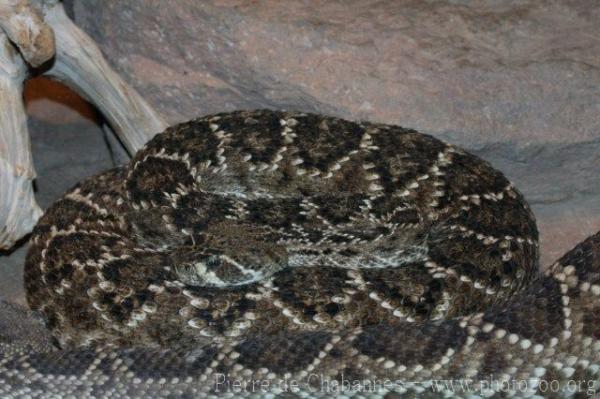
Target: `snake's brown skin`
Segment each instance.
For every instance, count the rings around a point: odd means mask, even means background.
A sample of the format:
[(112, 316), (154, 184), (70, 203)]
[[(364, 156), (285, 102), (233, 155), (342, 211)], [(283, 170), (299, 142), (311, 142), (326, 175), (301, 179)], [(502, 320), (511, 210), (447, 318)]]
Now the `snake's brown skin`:
[[(329, 397), (335, 381), (365, 382), (357, 389), (343, 392), (348, 396), (394, 397), (417, 392), (437, 396), (428, 386), (432, 380), (525, 381), (532, 392), (513, 386), (516, 396), (532, 394), (557, 380), (558, 392), (546, 391), (544, 396), (569, 396), (569, 380), (580, 381), (576, 395), (588, 395), (596, 391), (600, 359), (600, 285), (599, 236), (588, 239), (539, 277), (537, 231), (532, 213), (523, 198), (501, 173), (476, 157), (432, 137), (396, 126), (352, 122), (318, 115), (264, 110), (211, 115), (172, 127), (149, 142), (127, 166), (93, 177), (76, 186), (48, 210), (35, 229), (24, 271), (28, 303), (42, 314), (62, 350), (3, 360), (0, 375), (16, 394), (28, 391), (95, 396), (116, 392), (119, 397), (193, 397), (277, 393), (278, 381), (298, 382), (298, 397)], [(364, 386), (386, 380), (394, 382), (366, 392)], [(503, 397), (506, 384), (492, 385), (490, 392)], [(472, 386), (457, 394), (469, 396)], [(226, 375), (230, 384), (219, 384)]]

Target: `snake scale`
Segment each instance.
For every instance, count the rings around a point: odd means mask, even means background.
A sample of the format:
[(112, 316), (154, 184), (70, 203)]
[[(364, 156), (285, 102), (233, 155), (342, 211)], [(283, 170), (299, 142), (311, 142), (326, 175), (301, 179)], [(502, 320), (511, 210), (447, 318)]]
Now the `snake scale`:
[(154, 137), (128, 164), (82, 181), (48, 209), (34, 230), (24, 269), (28, 304), (42, 315), (54, 343), (22, 345), (0, 356), (0, 394), (4, 397), (104, 398), (307, 397), (594, 397), (600, 388), (600, 234), (588, 238), (541, 274), (538, 269), (538, 234), (534, 218), (524, 198), (502, 174), (477, 157), (427, 135), (396, 126), (347, 120), (306, 113), (260, 110), (214, 114), (171, 127)]

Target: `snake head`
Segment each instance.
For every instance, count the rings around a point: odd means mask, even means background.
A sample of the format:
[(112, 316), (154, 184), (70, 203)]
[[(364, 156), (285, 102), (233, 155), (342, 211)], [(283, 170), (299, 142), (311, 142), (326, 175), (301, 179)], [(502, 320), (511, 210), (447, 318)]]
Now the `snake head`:
[(188, 285), (210, 287), (221, 287), (236, 286), (254, 283), (270, 276), (288, 265), (288, 258), (286, 249), (282, 246), (266, 240), (261, 240), (255, 235), (244, 234), (242, 227), (233, 238), (222, 234), (216, 239), (207, 238), (202, 247), (192, 246), (183, 246), (176, 249), (171, 256), (175, 272), (181, 282)]

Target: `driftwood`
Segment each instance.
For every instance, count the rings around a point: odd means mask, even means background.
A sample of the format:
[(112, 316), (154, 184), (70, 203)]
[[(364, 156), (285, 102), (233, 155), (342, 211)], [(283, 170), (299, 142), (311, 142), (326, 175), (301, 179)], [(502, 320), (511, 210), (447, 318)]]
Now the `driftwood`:
[(29, 1), (25, 0), (2, 0), (0, 3), (0, 25), (8, 37), (19, 49), (25, 60), (30, 64), (36, 68), (53, 57), (54, 53), (54, 35), (52, 30), (48, 25), (44, 23), (43, 18), (38, 10), (30, 6)]
[(22, 97), (23, 82), (28, 75), (28, 69), (23, 59), (31, 66), (46, 66), (45, 74), (68, 85), (93, 104), (97, 106), (130, 153), (134, 153), (153, 136), (166, 128), (166, 123), (133, 88), (129, 86), (112, 70), (91, 38), (78, 28), (65, 14), (62, 4), (55, 0), (40, 0), (31, 3), (26, 0), (0, 0), (0, 26), (4, 33), (0, 32), (0, 133), (0, 249), (9, 249), (18, 240), (29, 232), (41, 214), (41, 210), (35, 201), (31, 182), (35, 177)]
[(17, 51), (9, 42), (6, 34), (0, 32), (0, 248), (6, 249), (11, 247), (19, 239), (30, 231), (42, 213), (34, 198), (32, 182), (35, 177), (24, 108), (22, 98), (23, 83), (27, 73), (26, 65)]
[(119, 77), (109, 65), (92, 39), (75, 25), (67, 16), (61, 2), (43, 10), (45, 17), (45, 21), (53, 28), (56, 40), (56, 59), (53, 65), (45, 74), (63, 82), (72, 88), (97, 107), (123, 142), (129, 152), (134, 153), (146, 143), (153, 136), (166, 128), (166, 123), (135, 90)]

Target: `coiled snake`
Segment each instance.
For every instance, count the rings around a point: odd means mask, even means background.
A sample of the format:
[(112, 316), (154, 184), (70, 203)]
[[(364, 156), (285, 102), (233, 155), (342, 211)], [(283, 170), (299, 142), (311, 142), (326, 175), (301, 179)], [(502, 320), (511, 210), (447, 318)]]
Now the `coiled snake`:
[(41, 312), (60, 350), (27, 350), (0, 359), (0, 393), (17, 397), (183, 397), (238, 396), (329, 397), (335, 394), (359, 397), (518, 396), (591, 397), (597, 392), (600, 364), (600, 235), (591, 237), (538, 276), (538, 233), (532, 213), (520, 193), (501, 174), (479, 158), (429, 136), (396, 126), (352, 122), (320, 115), (262, 110), (211, 115), (172, 127), (149, 142), (127, 165), (90, 178), (73, 188), (48, 210), (34, 230), (25, 270), (27, 298), (32, 308)]

